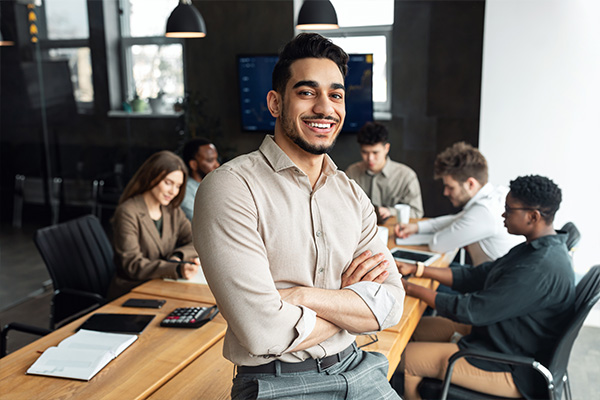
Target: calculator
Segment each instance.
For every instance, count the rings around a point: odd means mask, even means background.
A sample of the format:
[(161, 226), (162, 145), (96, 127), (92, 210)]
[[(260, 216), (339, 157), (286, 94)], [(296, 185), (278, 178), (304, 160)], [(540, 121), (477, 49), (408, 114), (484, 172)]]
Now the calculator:
[(211, 320), (217, 315), (219, 311), (216, 305), (211, 307), (188, 307), (176, 308), (161, 321), (160, 326), (167, 327), (193, 328), (197, 328), (202, 326)]

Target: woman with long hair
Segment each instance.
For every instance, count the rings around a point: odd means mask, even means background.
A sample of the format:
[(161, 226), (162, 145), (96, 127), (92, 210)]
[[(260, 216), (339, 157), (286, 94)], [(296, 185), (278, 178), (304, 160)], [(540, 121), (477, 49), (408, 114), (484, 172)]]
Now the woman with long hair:
[(112, 221), (114, 239), (113, 244), (115, 252), (116, 273), (109, 289), (109, 298), (118, 297), (145, 281), (156, 278), (190, 279), (198, 272), (199, 260), (193, 246), (191, 224), (179, 206), (184, 198), (187, 175), (187, 169), (180, 157), (169, 151), (160, 151), (149, 157), (140, 167), (126, 186), (120, 199)]

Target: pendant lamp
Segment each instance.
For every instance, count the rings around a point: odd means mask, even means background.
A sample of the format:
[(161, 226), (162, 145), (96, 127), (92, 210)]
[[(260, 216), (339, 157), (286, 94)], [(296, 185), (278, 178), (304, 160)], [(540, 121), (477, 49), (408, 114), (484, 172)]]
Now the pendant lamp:
[(337, 15), (333, 6), (329, 0), (305, 0), (298, 15), (297, 25), (296, 28), (302, 30), (324, 30), (339, 29)]
[(206, 36), (206, 28), (205, 23), (199, 11), (192, 5), (191, 0), (180, 0), (180, 2), (170, 15), (167, 22), (166, 33), (166, 37), (181, 38), (201, 38)]

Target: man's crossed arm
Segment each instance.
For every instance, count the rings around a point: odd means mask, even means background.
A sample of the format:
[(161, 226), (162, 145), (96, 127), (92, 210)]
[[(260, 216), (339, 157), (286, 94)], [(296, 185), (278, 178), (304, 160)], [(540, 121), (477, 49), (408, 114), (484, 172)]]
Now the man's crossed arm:
[(387, 270), (389, 263), (382, 254), (372, 255), (370, 251), (365, 251), (354, 260), (342, 276), (342, 284), (340, 290), (334, 290), (300, 286), (278, 290), (284, 301), (296, 305), (302, 305), (316, 312), (317, 316), (315, 326), (311, 333), (292, 351), (300, 351), (316, 345), (334, 335), (342, 329), (352, 332), (367, 332), (379, 330), (379, 324), (374, 314), (362, 298), (352, 290), (345, 290), (346, 287), (358, 282), (368, 282), (383, 283), (390, 274)]

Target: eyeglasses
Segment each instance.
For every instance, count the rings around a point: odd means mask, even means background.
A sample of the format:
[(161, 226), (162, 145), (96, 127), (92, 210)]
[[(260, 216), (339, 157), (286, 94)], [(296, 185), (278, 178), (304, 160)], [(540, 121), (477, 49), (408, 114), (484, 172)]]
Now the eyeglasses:
[(377, 334), (370, 334), (368, 335), (369, 341), (365, 343), (360, 346), (358, 346), (359, 349), (375, 343), (378, 342), (378, 338)]
[(537, 211), (543, 216), (547, 215), (546, 214), (545, 212), (541, 210), (536, 208), (524, 207), (511, 207), (507, 205), (504, 206), (505, 212), (507, 215), (513, 211), (520, 210), (533, 211)]

